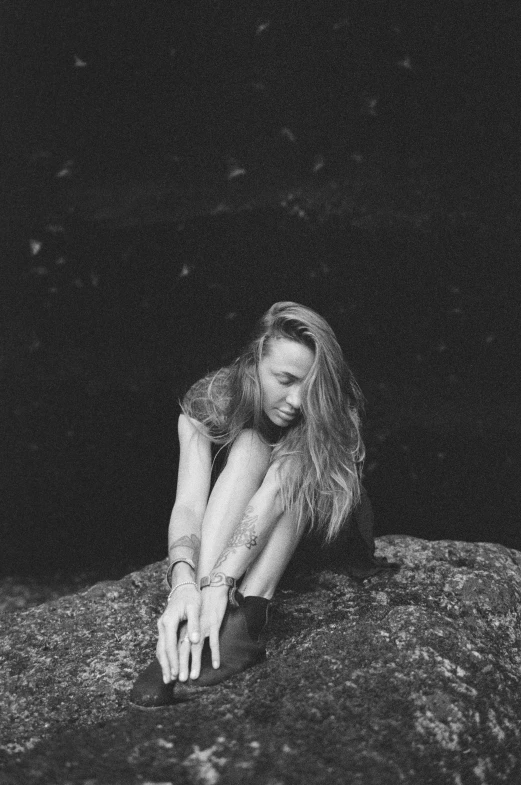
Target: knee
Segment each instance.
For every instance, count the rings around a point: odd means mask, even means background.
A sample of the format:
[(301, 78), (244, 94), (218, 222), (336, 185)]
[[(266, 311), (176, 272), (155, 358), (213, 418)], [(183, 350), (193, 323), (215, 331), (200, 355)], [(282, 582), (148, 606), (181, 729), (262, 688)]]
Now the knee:
[(254, 429), (244, 429), (239, 435), (231, 447), (226, 465), (242, 469), (246, 469), (265, 474), (268, 468), (271, 454), (271, 448), (259, 435)]

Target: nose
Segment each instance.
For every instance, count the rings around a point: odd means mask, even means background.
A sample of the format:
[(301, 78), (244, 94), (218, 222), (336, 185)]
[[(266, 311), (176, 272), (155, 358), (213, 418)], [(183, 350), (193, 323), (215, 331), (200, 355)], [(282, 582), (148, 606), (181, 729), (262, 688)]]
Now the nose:
[(299, 410), (301, 407), (301, 393), (300, 386), (295, 385), (289, 389), (286, 398), (286, 403), (295, 410)]

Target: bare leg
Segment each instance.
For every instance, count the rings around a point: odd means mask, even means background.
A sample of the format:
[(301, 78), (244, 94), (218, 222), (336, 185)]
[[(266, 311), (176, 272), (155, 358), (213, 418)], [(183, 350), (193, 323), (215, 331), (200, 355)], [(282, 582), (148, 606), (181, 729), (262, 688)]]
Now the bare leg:
[[(279, 513), (265, 540), (263, 548), (256, 560), (251, 564), (242, 581), (240, 590), (244, 597), (235, 608), (229, 603), (219, 628), (209, 626), (209, 645), (200, 654), (198, 649), (192, 646), (192, 669), (191, 677), (201, 686), (213, 685), (262, 661), (266, 655), (265, 645), (262, 634), (267, 622), (268, 605), (280, 578), (300, 538), (301, 531), (297, 531), (295, 515)], [(211, 639), (217, 630), (218, 644)]]
[[(226, 465), (219, 477), (210, 496), (202, 524), (201, 550), (198, 572), (198, 579), (211, 572), (233, 533), (242, 520), (246, 509), (265, 478), (269, 463), (271, 450), (252, 430), (243, 432), (233, 445)], [(240, 590), (244, 595), (271, 598), (302, 536), (303, 528), (297, 531), (296, 516), (292, 511), (280, 516), (258, 556), (248, 569), (241, 584)]]
[(304, 528), (297, 530), (296, 515), (292, 512), (287, 512), (281, 516), (262, 551), (248, 570), (241, 584), (240, 591), (245, 596), (258, 596), (271, 599), (282, 576), (301, 538)]
[(233, 532), (242, 519), (247, 506), (264, 479), (269, 463), (271, 448), (263, 442), (253, 430), (244, 430), (234, 443), (230, 451), (226, 465), (219, 476), (209, 498), (202, 525), (201, 548), (198, 569), (198, 579), (210, 573)]

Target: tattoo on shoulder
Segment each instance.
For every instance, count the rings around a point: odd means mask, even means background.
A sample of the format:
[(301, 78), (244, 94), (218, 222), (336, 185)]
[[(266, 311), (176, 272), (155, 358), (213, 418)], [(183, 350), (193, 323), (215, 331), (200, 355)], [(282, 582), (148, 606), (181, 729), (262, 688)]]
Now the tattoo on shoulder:
[(258, 515), (253, 515), (253, 506), (247, 506), (243, 519), (233, 532), (225, 548), (214, 566), (214, 570), (218, 568), (226, 559), (229, 555), (236, 552), (239, 547), (243, 546), (250, 550), (257, 545), (258, 535), (255, 529), (255, 525), (258, 519)]
[(193, 534), (189, 536), (185, 535), (174, 541), (169, 549), (171, 554), (176, 547), (183, 547), (189, 549), (193, 551), (193, 561), (197, 564), (199, 556), (200, 550), (200, 539), (197, 535)]

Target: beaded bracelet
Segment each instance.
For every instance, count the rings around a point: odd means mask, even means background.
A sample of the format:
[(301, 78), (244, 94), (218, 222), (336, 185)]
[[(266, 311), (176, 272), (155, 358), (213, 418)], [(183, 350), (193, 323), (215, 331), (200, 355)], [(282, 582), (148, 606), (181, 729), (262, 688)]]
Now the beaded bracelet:
[(168, 603), (175, 591), (180, 587), (184, 585), (193, 585), (197, 587), (198, 587), (196, 582), (194, 581), (185, 581), (177, 584), (172, 588), (168, 596), (167, 601)]

